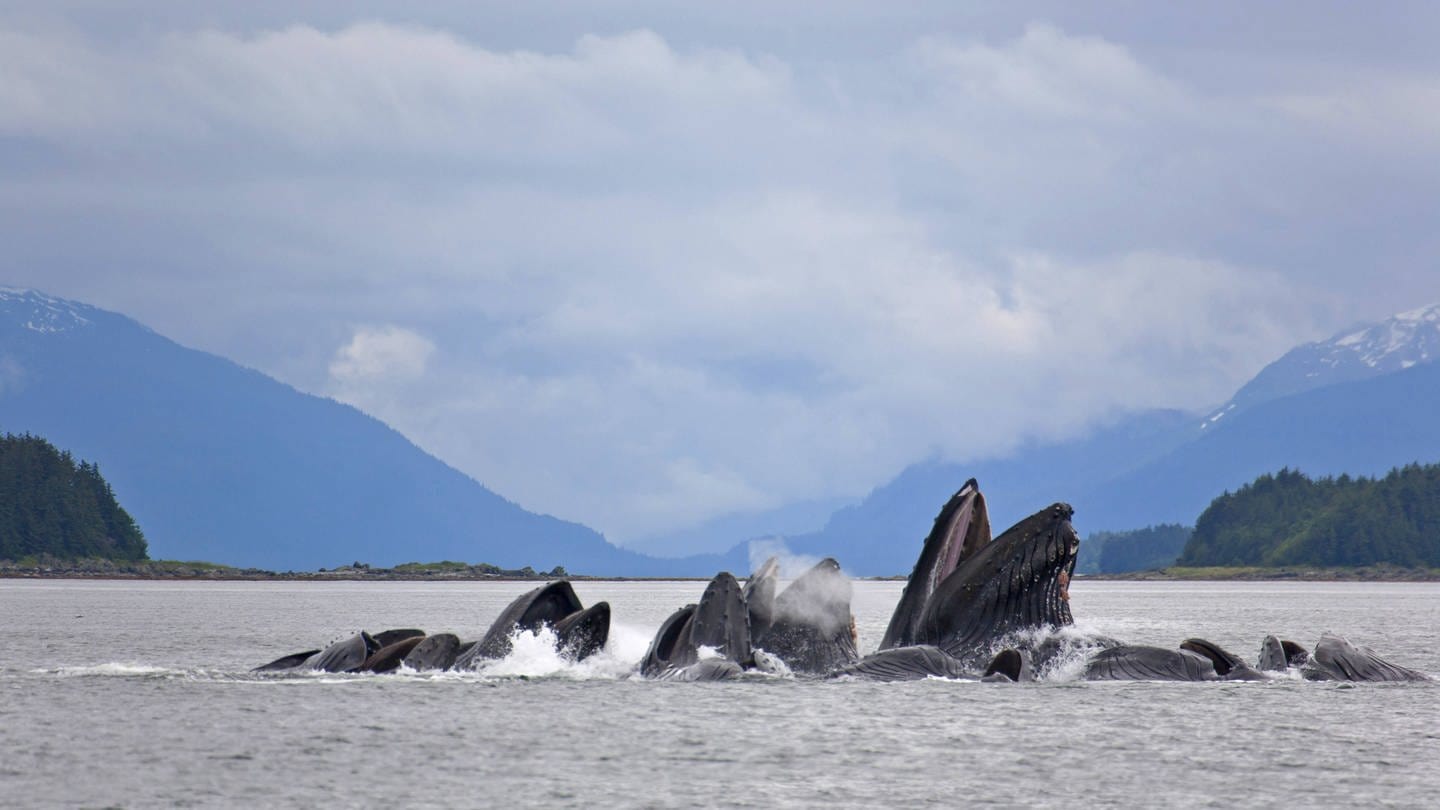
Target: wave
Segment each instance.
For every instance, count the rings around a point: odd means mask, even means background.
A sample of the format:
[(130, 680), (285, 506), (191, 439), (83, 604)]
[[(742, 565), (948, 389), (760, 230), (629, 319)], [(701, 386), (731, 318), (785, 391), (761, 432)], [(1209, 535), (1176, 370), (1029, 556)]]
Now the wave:
[(79, 666), (64, 666), (53, 669), (40, 669), (30, 670), (34, 674), (52, 675), (61, 678), (84, 677), (167, 677), (186, 674), (184, 670), (143, 664), (119, 662), (108, 662), (102, 664)]

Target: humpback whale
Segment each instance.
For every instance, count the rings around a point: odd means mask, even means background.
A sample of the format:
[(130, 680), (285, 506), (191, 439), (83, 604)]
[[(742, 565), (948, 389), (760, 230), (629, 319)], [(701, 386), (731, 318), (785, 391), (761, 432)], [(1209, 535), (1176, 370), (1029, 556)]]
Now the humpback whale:
[(603, 649), (608, 640), (611, 615), (609, 603), (602, 601), (584, 610), (575, 612), (557, 622), (554, 627), (560, 651), (568, 659), (577, 661), (585, 659)]
[(363, 631), (356, 635), (331, 645), (302, 664), (300, 668), (335, 673), (351, 672), (359, 669), (370, 656), (379, 649), (379, 645), (372, 636)]
[(401, 664), (411, 651), (423, 641), (425, 637), (423, 633), (419, 635), (406, 636), (376, 651), (364, 662), (358, 671), (380, 673), (389, 672), (399, 668)]
[(1024, 519), (993, 540), (984, 498), (975, 479), (969, 479), (943, 506), (926, 540), (876, 653), (840, 670), (838, 674), (883, 680), (952, 676), (985, 668), (984, 675), (1011, 680), (1031, 679), (1033, 657), (1060, 651), (1060, 644), (1043, 645), (1035, 650), (1013, 649), (996, 656), (998, 644), (1021, 631), (1058, 628), (1074, 623), (1068, 605), (1068, 585), (1080, 543), (1070, 520), (1074, 510), (1060, 502)]
[(1068, 584), (1079, 547), (1079, 537), (1070, 522), (1073, 511), (1068, 505), (1058, 503), (1032, 515), (968, 556), (940, 583), (926, 603), (918, 629), (918, 642), (932, 643), (960, 659), (988, 658), (996, 641), (1018, 631), (1059, 627), (1074, 624), (1068, 602)]
[(749, 668), (770, 673), (824, 674), (858, 660), (851, 609), (852, 586), (832, 557), (813, 566), (777, 595), (779, 570), (778, 559), (771, 557), (751, 575), (743, 589), (729, 572), (722, 572), (709, 582), (699, 603), (682, 607), (663, 622), (637, 669), (643, 677), (692, 680), (709, 680), (731, 677)]
[(414, 637), (419, 637), (423, 638), (426, 634), (423, 630), (412, 628), (405, 628), (403, 629), (393, 629), (387, 630), (374, 634), (373, 637), (378, 645), (382, 648), (386, 647), (403, 640)]
[[(984, 674), (1015, 680), (1031, 677), (1031, 651), (1011, 650), (1012, 655), (996, 656), (996, 647), (1007, 637), (1027, 630), (1060, 628), (1074, 623), (1068, 604), (1068, 585), (1079, 547), (1079, 538), (1070, 522), (1074, 510), (1060, 502), (1024, 519), (993, 540), (984, 498), (975, 479), (970, 479), (942, 506), (888, 624), (877, 654), (838, 670), (839, 674), (897, 681), (907, 666), (911, 677), (955, 677), (954, 673), (973, 672), (990, 662)], [(953, 661), (940, 660), (937, 655), (949, 656)]]
[(1021, 682), (1034, 680), (1028, 656), (1013, 648), (1008, 648), (998, 653), (987, 666), (982, 676), (982, 680), (992, 682)]
[(689, 644), (698, 650), (702, 647), (712, 650), (720, 657), (742, 665), (752, 657), (748, 613), (741, 586), (730, 572), (720, 572), (707, 586), (691, 620)]
[(371, 671), (370, 663), (373, 657), (378, 665), (382, 661), (377, 657), (387, 648), (411, 638), (423, 638), (423, 631), (411, 629), (394, 629), (372, 635), (363, 631), (356, 635), (335, 643), (322, 650), (311, 650), (287, 655), (250, 670), (254, 672), (267, 672), (304, 669), (338, 673), (364, 671)]
[(1263, 672), (1282, 672), (1294, 667), (1302, 667), (1309, 659), (1309, 655), (1304, 647), (1292, 641), (1280, 639), (1273, 635), (1269, 635), (1263, 640), (1256, 668)]
[(1307, 679), (1368, 682), (1399, 682), (1432, 680), (1426, 674), (1383, 660), (1371, 649), (1354, 645), (1344, 638), (1328, 633), (1322, 636), (1315, 646), (1314, 653), (1302, 668), (1302, 673)]
[(478, 643), (457, 658), (454, 667), (458, 669), (475, 668), (482, 660), (504, 658), (512, 649), (512, 635), (518, 630), (534, 632), (548, 625), (552, 627), (562, 619), (584, 608), (567, 580), (559, 580), (527, 592), (513, 600), (501, 613)]
[(504, 657), (512, 648), (511, 636), (517, 629), (535, 632), (548, 625), (556, 634), (558, 651), (571, 660), (582, 660), (602, 650), (608, 641), (611, 607), (604, 601), (584, 610), (569, 581), (559, 580), (531, 590), (509, 603), (479, 641), (462, 644), (457, 636), (447, 633), (430, 636), (415, 628), (385, 630), (372, 636), (365, 631), (320, 650), (311, 650), (284, 656), (252, 670), (262, 672), (309, 669), (330, 672), (389, 672), (404, 666), (416, 670), (476, 668), (482, 660)]
[(748, 610), (741, 587), (730, 572), (720, 572), (709, 582), (698, 604), (687, 605), (674, 613), (661, 625), (638, 669), (643, 677), (672, 680), (720, 680), (738, 676), (752, 659)]
[(695, 663), (698, 657), (689, 640), (690, 626), (697, 604), (689, 604), (672, 613), (661, 625), (639, 666), (639, 673), (646, 677), (655, 678), (670, 670), (683, 668)]
[(988, 540), (988, 517), (976, 482), (972, 479), (947, 502), (925, 544), (880, 646), (884, 649), (911, 644), (931, 644), (975, 667), (990, 657), (997, 641), (1019, 631), (1066, 626), (1074, 623), (1068, 604), (1068, 587), (1080, 541), (1070, 521), (1073, 509), (1059, 502), (1023, 520), (993, 540)]
[(320, 650), (309, 650), (283, 656), (266, 664), (253, 668), (250, 672), (259, 672), (280, 671), (297, 669), (308, 660), (319, 654)]
[(778, 565), (772, 557), (752, 576), (745, 589), (747, 607), (751, 618), (752, 645), (780, 658), (792, 672), (806, 674), (823, 674), (858, 660), (851, 609), (852, 586), (835, 559), (829, 558), (822, 560), (799, 577), (777, 596), (773, 596)]
[(405, 656), (402, 662), (405, 667), (416, 671), (449, 669), (453, 665), (461, 643), (456, 635), (447, 632), (425, 637)]
[(878, 651), (831, 673), (831, 677), (840, 678), (845, 677), (884, 682), (917, 680), (931, 677), (953, 679), (972, 677), (974, 673), (970, 671), (957, 659), (934, 646), (926, 645), (911, 645)]
[(1429, 681), (1430, 677), (1420, 672), (1386, 661), (1369, 648), (1357, 647), (1344, 638), (1326, 633), (1317, 644), (1313, 656), (1308, 656), (1298, 644), (1267, 636), (1263, 643), (1258, 668), (1251, 667), (1237, 656), (1210, 642), (1200, 639), (1188, 639), (1176, 650), (1134, 645), (1123, 645), (1101, 651), (1088, 661), (1083, 678), (1090, 680), (1158, 680), (1181, 681), (1214, 680), (1268, 680), (1271, 674), (1297, 665), (1306, 679), (1364, 682)]
[(461, 649), (452, 665), (453, 669), (474, 669), (486, 660), (503, 658), (512, 650), (512, 637), (516, 630), (534, 632), (548, 626), (556, 632), (559, 649), (574, 660), (580, 660), (600, 650), (608, 638), (610, 615), (608, 603), (602, 602), (585, 611), (568, 580), (562, 579), (534, 589), (518, 597), (505, 608), (478, 643)]
[(1197, 654), (1210, 660), (1217, 676), (1222, 679), (1256, 681), (1269, 679), (1266, 675), (1252, 667), (1237, 656), (1210, 642), (1202, 639), (1192, 638), (1181, 643), (1180, 649)]
[(1189, 650), (1136, 645), (1122, 645), (1103, 650), (1088, 661), (1082, 677), (1087, 680), (1154, 681), (1197, 681), (1216, 680), (1218, 676), (1211, 659)]

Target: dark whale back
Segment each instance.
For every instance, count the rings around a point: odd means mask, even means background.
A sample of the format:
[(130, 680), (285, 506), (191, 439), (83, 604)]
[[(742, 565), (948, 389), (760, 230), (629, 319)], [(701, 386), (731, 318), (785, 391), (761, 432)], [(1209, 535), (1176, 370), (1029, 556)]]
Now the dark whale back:
[(1149, 681), (1196, 681), (1215, 680), (1217, 675), (1210, 659), (1187, 650), (1131, 645), (1123, 645), (1101, 651), (1088, 662), (1083, 677), (1087, 680)]
[(1415, 670), (1394, 664), (1379, 657), (1373, 650), (1356, 646), (1340, 636), (1325, 633), (1317, 643), (1308, 667), (1310, 677), (1322, 676), (1326, 679), (1341, 681), (1368, 682), (1388, 682), (1429, 681), (1430, 677)]
[(363, 632), (344, 640), (333, 644), (308, 662), (309, 669), (335, 673), (351, 672), (359, 669), (371, 655), (379, 649), (372, 636)]
[(365, 661), (360, 670), (368, 672), (383, 673), (392, 671), (399, 668), (403, 660), (424, 638), (423, 634), (416, 636), (406, 636), (376, 651)]
[(512, 648), (512, 636), (516, 630), (535, 632), (546, 625), (553, 626), (561, 620), (583, 608), (568, 580), (559, 580), (532, 590), (513, 600), (492, 624), (486, 634), (472, 650), (457, 660), (456, 665), (463, 668), (473, 665), (479, 659), (498, 659), (508, 655)]
[(254, 668), (251, 672), (283, 671), (297, 668), (313, 657), (319, 654), (321, 650), (309, 650), (284, 656), (261, 666)]
[(865, 680), (888, 682), (918, 680), (931, 677), (954, 679), (965, 677), (967, 673), (963, 663), (936, 647), (927, 645), (918, 645), (881, 650), (856, 662), (830, 672), (830, 677), (847, 677)]
[(996, 654), (984, 670), (982, 680), (1016, 682), (1029, 681), (1034, 680), (1028, 658), (1019, 651), (1013, 648), (1008, 648)]
[(928, 603), (937, 588), (962, 562), (991, 542), (991, 531), (986, 504), (975, 479), (970, 479), (943, 506), (935, 521), (931, 532), (924, 541), (921, 552), (888, 625), (880, 645), (881, 649), (919, 644), (919, 630)]
[(611, 618), (609, 602), (601, 601), (587, 609), (573, 613), (557, 622), (554, 627), (558, 640), (558, 647), (562, 655), (574, 661), (580, 661), (600, 651), (607, 643)]
[(939, 586), (928, 601), (916, 634), (921, 643), (937, 645), (952, 655), (975, 664), (991, 657), (993, 645), (1007, 634), (1025, 630), (1073, 625), (1066, 587), (1074, 566), (1080, 540), (1070, 521), (1073, 511), (1067, 504), (1057, 503), (1023, 520), (964, 560)]
[(774, 602), (772, 622), (764, 631), (755, 635), (753, 645), (781, 658), (791, 670), (798, 673), (822, 674), (859, 660), (853, 634), (851, 609), (852, 585), (834, 558), (826, 558), (791, 583)]
[(425, 637), (405, 656), (402, 662), (406, 667), (416, 671), (435, 670), (444, 670), (450, 668), (454, 663), (460, 644), (458, 637), (449, 632)]
[(697, 661), (696, 651), (689, 645), (690, 627), (697, 605), (691, 604), (683, 607), (671, 614), (660, 627), (640, 665), (640, 673), (646, 677), (658, 677), (671, 667), (685, 667)]
[(373, 635), (374, 640), (382, 649), (402, 640), (414, 637), (423, 637), (426, 635), (423, 630), (411, 628), (404, 629), (389, 629)]

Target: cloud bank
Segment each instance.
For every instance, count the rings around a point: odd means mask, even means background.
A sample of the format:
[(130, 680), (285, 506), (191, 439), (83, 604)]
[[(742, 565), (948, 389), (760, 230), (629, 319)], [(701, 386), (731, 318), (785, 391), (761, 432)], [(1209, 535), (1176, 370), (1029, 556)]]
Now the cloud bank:
[[(445, 460), (527, 507), (590, 523), (621, 542), (687, 526), (717, 515), (866, 490), (919, 458), (1001, 455), (1026, 438), (1071, 436), (1128, 409), (1210, 406), (1295, 342), (1438, 295), (1415, 256), (1435, 242), (1410, 205), (1435, 193), (1434, 74), (1373, 71), (1255, 86), (1163, 70), (1126, 43), (1037, 21), (989, 38), (935, 28), (878, 55), (793, 58), (730, 41), (680, 43), (650, 28), (576, 35), (567, 46), (536, 48), (485, 42), (437, 27), (381, 21), (226, 30), (196, 26), (109, 38), (68, 26), (0, 25), (0, 234), (13, 248), (0, 264), (8, 279), (128, 312), (167, 334), (372, 411)], [(1383, 283), (1357, 280), (1362, 265)]]

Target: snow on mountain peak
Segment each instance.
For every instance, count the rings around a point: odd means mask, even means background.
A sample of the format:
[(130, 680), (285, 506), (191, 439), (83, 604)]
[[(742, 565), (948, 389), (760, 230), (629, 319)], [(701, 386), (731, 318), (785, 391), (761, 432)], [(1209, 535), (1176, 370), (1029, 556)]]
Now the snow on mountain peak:
[(44, 334), (58, 333), (90, 325), (91, 320), (82, 313), (90, 308), (79, 304), (43, 294), (35, 290), (7, 287), (0, 287), (0, 319), (11, 321), (28, 330)]
[(1242, 410), (1265, 401), (1333, 384), (1352, 381), (1399, 371), (1440, 359), (1440, 303), (1394, 315), (1381, 322), (1348, 330), (1327, 340), (1300, 345), (1264, 369), (1221, 408), (1209, 414), (1199, 427), (1206, 429), (1238, 408)]
[(1325, 351), (1332, 366), (1353, 358), (1371, 368), (1381, 371), (1399, 370), (1440, 356), (1440, 303), (1398, 314), (1377, 324), (1314, 345)]

